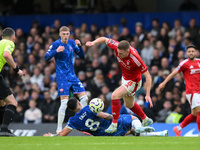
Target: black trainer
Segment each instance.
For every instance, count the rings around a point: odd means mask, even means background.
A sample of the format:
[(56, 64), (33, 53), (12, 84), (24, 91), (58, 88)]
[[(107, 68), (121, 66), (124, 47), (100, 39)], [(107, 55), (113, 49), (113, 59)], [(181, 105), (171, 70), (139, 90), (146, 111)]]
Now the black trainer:
[(4, 131), (0, 131), (0, 136), (7, 137), (16, 137), (16, 135), (9, 130), (8, 129)]

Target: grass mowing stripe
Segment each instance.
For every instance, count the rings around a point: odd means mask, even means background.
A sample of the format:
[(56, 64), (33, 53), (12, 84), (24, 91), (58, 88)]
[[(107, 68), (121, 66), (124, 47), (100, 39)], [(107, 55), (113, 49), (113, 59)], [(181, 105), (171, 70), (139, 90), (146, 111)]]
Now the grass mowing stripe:
[(196, 137), (130, 137), (132, 136), (124, 137), (94, 137), (90, 136), (78, 137), (72, 137), (68, 136), (70, 137), (0, 137), (0, 149), (9, 150), (41, 150), (45, 149), (52, 150), (69, 149), (74, 150), (100, 150), (98, 149), (105, 150), (127, 150), (125, 149), (130, 150), (132, 149), (137, 150), (137, 149), (142, 150), (178, 150), (191, 149), (196, 150), (194, 149), (199, 149), (200, 145), (199, 143), (200, 138)]

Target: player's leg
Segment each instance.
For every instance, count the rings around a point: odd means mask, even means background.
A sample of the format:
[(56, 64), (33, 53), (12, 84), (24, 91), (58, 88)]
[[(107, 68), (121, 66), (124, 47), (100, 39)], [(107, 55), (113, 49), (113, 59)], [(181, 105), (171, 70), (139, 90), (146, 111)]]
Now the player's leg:
[(58, 94), (60, 97), (60, 106), (58, 112), (58, 117), (57, 128), (56, 132), (59, 133), (61, 130), (62, 132), (63, 127), (62, 127), (65, 117), (66, 110), (67, 108), (67, 104), (69, 97), (70, 87), (72, 86), (71, 82), (69, 82), (63, 78), (63, 80), (61, 81), (57, 81), (58, 89)]
[(12, 93), (11, 95), (7, 96), (4, 100), (4, 101), (6, 104), (7, 105), (5, 110), (2, 122), (0, 136), (15, 136), (9, 129), (8, 131), (8, 127), (11, 122), (13, 119), (14, 118), (17, 105), (17, 102), (14, 97)]
[(140, 121), (137, 117), (133, 116), (132, 117), (132, 126), (134, 129), (136, 134), (139, 134), (145, 132), (153, 132), (156, 130), (152, 127), (148, 127), (150, 126), (144, 127), (143, 127)]
[(87, 106), (88, 104), (88, 98), (86, 94), (86, 92), (80, 92), (82, 93), (78, 93), (77, 95), (79, 99), (82, 106), (83, 107)]
[(175, 132), (176, 136), (181, 136), (181, 132), (183, 132), (181, 130), (196, 119), (196, 116), (192, 115), (194, 114), (189, 114), (189, 115), (185, 117), (185, 118), (180, 124), (180, 125), (174, 127), (173, 130)]
[(66, 110), (67, 108), (67, 104), (69, 97), (70, 96), (60, 96), (61, 102), (60, 101), (60, 106), (58, 112), (58, 119), (57, 128), (56, 132), (59, 133), (61, 130), (62, 132), (63, 127), (62, 127), (65, 117)]
[(192, 113), (185, 118), (181, 123), (180, 125), (173, 128), (174, 132), (175, 132), (176, 136), (181, 136), (181, 132), (182, 128), (183, 128), (193, 121), (197, 118), (198, 111), (200, 106), (200, 94), (195, 93), (193, 94), (187, 94), (186, 97), (188, 101), (190, 104), (192, 111)]
[(127, 90), (123, 87), (125, 86), (121, 86), (115, 90), (112, 94), (111, 100), (112, 106), (112, 113), (113, 117), (112, 124), (104, 131), (108, 133), (116, 132), (117, 130), (117, 124), (119, 117), (121, 106), (120, 99), (126, 95), (127, 95)]
[(6, 103), (2, 100), (0, 100), (0, 126), (1, 126), (4, 114), (6, 106)]
[(196, 106), (198, 107), (193, 108), (192, 112), (194, 116), (195, 114), (197, 117), (196, 116), (196, 121), (199, 133), (198, 137), (199, 135), (200, 137), (200, 106)]
[(123, 97), (125, 104), (126, 107), (129, 108), (129, 109), (143, 120), (142, 124), (143, 126), (147, 126), (153, 123), (153, 120), (150, 118), (148, 118), (140, 106), (135, 102), (134, 101), (134, 96), (127, 96)]
[(168, 136), (168, 130), (163, 130), (165, 131), (154, 132), (150, 132), (142, 133), (141, 132), (139, 136)]
[(88, 105), (88, 98), (85, 91), (84, 87), (78, 78), (77, 81), (72, 84), (72, 88), (71, 88), (73, 93), (76, 94), (77, 94), (78, 97), (83, 108), (84, 107)]
[(0, 98), (2, 101), (3, 99), (6, 104), (7, 105), (5, 111), (3, 115), (1, 127), (0, 132), (1, 130), (0, 135), (3, 136), (15, 136), (14, 134), (9, 131), (11, 130), (8, 130), (8, 127), (11, 121), (13, 120), (17, 105), (17, 102), (14, 97), (8, 85), (5, 81), (1, 75), (0, 76)]

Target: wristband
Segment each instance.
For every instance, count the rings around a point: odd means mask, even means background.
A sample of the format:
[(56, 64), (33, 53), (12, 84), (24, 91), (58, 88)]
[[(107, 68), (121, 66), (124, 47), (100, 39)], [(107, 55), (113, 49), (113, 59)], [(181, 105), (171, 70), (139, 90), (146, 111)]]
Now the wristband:
[(17, 74), (19, 70), (19, 66), (15, 66), (17, 67), (13, 69)]

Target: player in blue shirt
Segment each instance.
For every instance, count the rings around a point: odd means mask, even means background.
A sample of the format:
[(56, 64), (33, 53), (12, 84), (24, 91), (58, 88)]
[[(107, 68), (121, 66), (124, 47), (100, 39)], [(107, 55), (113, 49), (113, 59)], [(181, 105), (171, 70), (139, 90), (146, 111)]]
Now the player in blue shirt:
[(70, 30), (67, 26), (62, 26), (59, 30), (59, 34), (60, 38), (54, 42), (52, 44), (49, 48), (49, 49), (45, 55), (45, 61), (49, 60), (53, 57), (55, 58), (56, 66), (56, 79), (58, 88), (58, 92), (61, 100), (61, 104), (58, 112), (58, 116), (57, 133), (61, 131), (62, 130), (62, 126), (65, 116), (65, 112), (67, 108), (67, 104), (69, 97), (69, 92), (71, 91), (78, 96), (83, 107), (87, 105), (88, 99), (86, 95), (85, 90), (82, 84), (75, 74), (73, 63), (73, 58), (74, 52), (82, 59), (84, 59), (84, 55), (85, 55), (80, 42), (79, 40), (75, 40), (69, 39), (70, 34)]
[[(90, 110), (89, 106), (87, 106), (82, 109), (82, 107), (80, 103), (77, 99), (73, 97), (68, 102), (68, 108), (73, 111), (76, 112), (75, 116), (71, 117), (68, 122), (65, 128), (58, 134), (52, 135), (54, 134), (48, 133), (50, 134), (46, 134), (43, 136), (66, 136), (74, 129), (75, 129), (89, 133), (92, 135), (97, 136), (123, 136), (131, 133), (132, 135), (134, 131), (134, 133), (146, 136), (166, 136), (168, 135), (168, 131), (157, 132), (153, 132), (155, 128), (151, 127), (142, 127), (141, 123), (138, 118), (128, 114), (124, 115), (120, 115), (118, 122), (117, 131), (113, 133), (106, 133), (105, 130), (112, 122), (112, 115), (102, 112), (98, 113), (94, 113)], [(144, 134), (146, 135), (142, 134), (145, 132), (151, 132), (153, 133)]]

